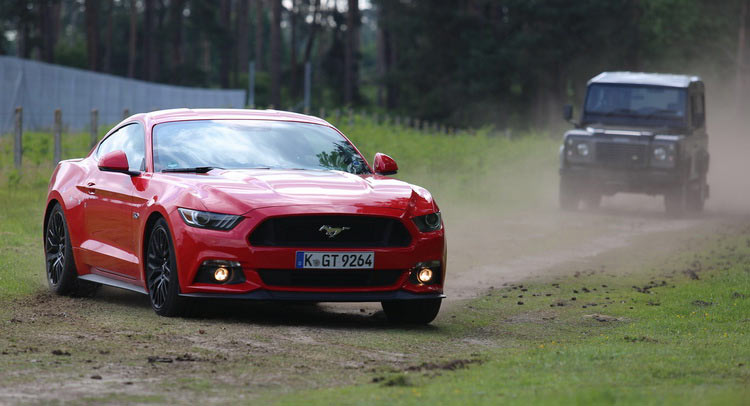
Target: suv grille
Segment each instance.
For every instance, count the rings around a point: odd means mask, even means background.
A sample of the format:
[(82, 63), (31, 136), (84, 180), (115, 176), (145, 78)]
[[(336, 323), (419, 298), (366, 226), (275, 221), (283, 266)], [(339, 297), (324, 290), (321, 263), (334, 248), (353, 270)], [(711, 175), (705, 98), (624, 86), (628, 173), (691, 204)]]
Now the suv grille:
[[(252, 246), (310, 247), (405, 247), (411, 243), (411, 236), (405, 226), (398, 219), (368, 216), (314, 215), (312, 216), (296, 216), (272, 218), (265, 221), (253, 231), (249, 239)], [(331, 238), (324, 230), (320, 230), (323, 225), (336, 228), (343, 227), (347, 228)]]
[(257, 270), (264, 284), (272, 286), (295, 287), (385, 287), (390, 286), (396, 283), (402, 274), (403, 270)]
[(600, 142), (596, 144), (596, 156), (597, 162), (604, 165), (624, 167), (642, 167), (647, 165), (647, 145), (643, 144), (632, 144), (604, 142)]

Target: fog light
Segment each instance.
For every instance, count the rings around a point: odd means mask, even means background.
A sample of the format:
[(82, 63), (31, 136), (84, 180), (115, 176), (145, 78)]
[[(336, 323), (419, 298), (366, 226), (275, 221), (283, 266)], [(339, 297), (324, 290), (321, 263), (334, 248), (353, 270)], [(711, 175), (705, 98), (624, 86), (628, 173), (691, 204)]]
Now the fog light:
[(206, 260), (200, 266), (195, 276), (194, 283), (219, 284), (235, 284), (244, 282), (245, 278), (243, 270), (240, 263), (236, 261), (226, 260)]
[(214, 279), (219, 282), (225, 282), (229, 277), (230, 273), (228, 269), (223, 267), (220, 267), (215, 270), (214, 275)]
[(423, 268), (418, 272), (417, 279), (422, 283), (426, 283), (430, 282), (433, 276), (433, 271), (429, 268)]

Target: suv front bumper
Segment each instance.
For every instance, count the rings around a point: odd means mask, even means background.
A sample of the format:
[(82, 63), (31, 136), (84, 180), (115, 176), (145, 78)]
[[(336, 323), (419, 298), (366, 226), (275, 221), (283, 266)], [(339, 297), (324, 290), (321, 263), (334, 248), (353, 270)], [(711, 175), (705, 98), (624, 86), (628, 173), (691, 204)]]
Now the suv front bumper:
[(674, 169), (635, 168), (611, 168), (589, 165), (568, 165), (559, 170), (561, 177), (565, 177), (566, 181), (578, 188), (597, 191), (606, 194), (612, 194), (620, 192), (655, 194), (660, 194), (680, 183), (680, 177), (678, 171)]

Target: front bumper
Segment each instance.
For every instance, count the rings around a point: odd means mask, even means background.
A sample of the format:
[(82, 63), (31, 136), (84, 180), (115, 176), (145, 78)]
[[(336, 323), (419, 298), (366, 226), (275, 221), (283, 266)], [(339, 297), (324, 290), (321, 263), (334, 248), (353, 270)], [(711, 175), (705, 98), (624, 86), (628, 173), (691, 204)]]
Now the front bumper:
[(375, 302), (401, 300), (436, 299), (440, 299), (446, 297), (441, 293), (413, 293), (405, 290), (374, 292), (307, 292), (285, 291), (276, 291), (262, 289), (244, 293), (235, 294), (229, 293), (183, 293), (179, 296), (199, 298), (253, 300), (266, 301), (292, 301), (315, 302)]
[(679, 184), (680, 178), (678, 171), (674, 169), (634, 168), (613, 168), (591, 165), (568, 165), (560, 169), (560, 174), (570, 184), (579, 189), (595, 190), (605, 194), (612, 194), (620, 192), (659, 194)]
[[(384, 208), (287, 206), (261, 209), (251, 212), (231, 231), (220, 231), (200, 229), (185, 225), (176, 210), (169, 215), (174, 236), (181, 296), (193, 297), (262, 300), (284, 300), (330, 302), (362, 302), (435, 298), (442, 297), (445, 274), (446, 247), (443, 229), (434, 232), (420, 233), (404, 211)], [(256, 227), (269, 217), (301, 215), (306, 214), (327, 214), (383, 216), (397, 219), (405, 225), (412, 237), (411, 243), (404, 247), (350, 247), (337, 249), (308, 247), (258, 247), (250, 245), (249, 236)], [(358, 251), (374, 251), (375, 268), (370, 272), (387, 271), (402, 271), (396, 281), (386, 286), (347, 286), (343, 287), (309, 286), (274, 286), (264, 283), (259, 270), (270, 270), (307, 272), (303, 269), (295, 270), (296, 251), (330, 251), (335, 252)], [(231, 284), (196, 283), (196, 275), (202, 263), (208, 260), (223, 260), (240, 262), (245, 281)], [(411, 271), (418, 262), (441, 261), (442, 268), (439, 282), (430, 285), (416, 284), (410, 280)]]

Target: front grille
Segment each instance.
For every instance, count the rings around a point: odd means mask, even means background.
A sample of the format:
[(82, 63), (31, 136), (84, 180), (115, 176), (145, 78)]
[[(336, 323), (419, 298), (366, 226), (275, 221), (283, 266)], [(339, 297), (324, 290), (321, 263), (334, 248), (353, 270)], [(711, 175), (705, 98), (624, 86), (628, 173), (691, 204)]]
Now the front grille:
[[(368, 216), (324, 215), (312, 215), (308, 216), (296, 216), (272, 218), (265, 221), (253, 231), (249, 239), (252, 246), (310, 247), (405, 247), (411, 243), (411, 237), (408, 230), (399, 220), (391, 218)], [(325, 226), (336, 228), (347, 228), (331, 238), (325, 231), (320, 229)]]
[(264, 284), (271, 286), (288, 287), (384, 287), (390, 286), (396, 283), (403, 272), (402, 270), (259, 270), (258, 272)]
[(647, 165), (647, 145), (643, 144), (611, 143), (613, 142), (600, 142), (596, 144), (596, 158), (598, 163), (605, 165), (623, 167), (642, 167)]

